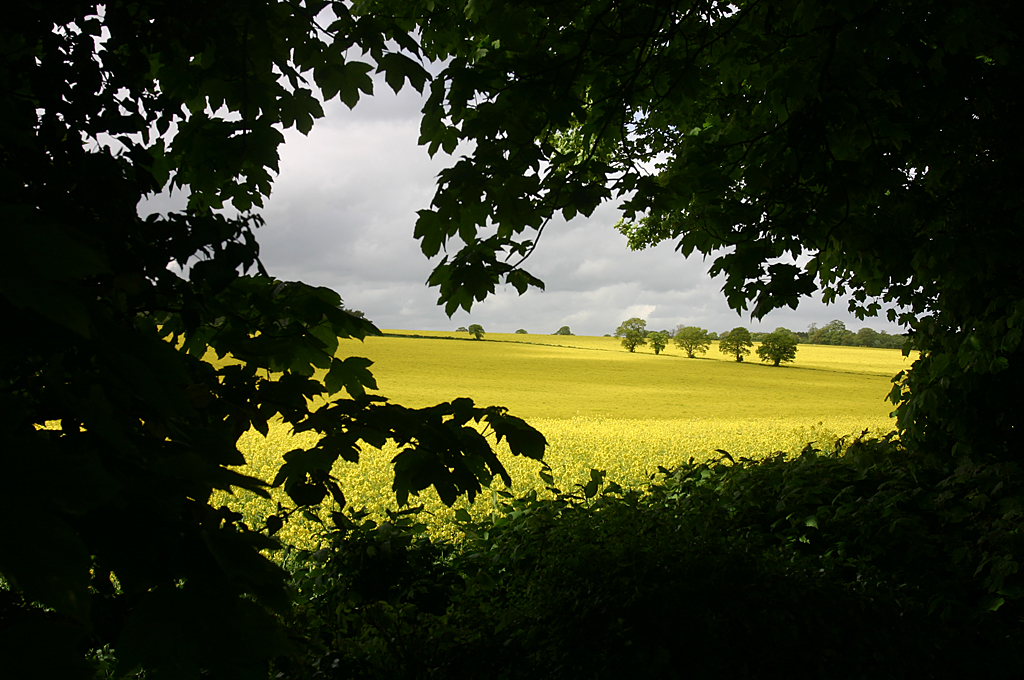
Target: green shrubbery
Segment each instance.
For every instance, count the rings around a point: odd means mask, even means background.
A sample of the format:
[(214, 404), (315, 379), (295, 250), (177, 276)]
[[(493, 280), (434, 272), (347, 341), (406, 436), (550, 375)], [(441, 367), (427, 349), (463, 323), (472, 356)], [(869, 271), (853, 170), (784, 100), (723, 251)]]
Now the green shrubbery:
[(297, 606), (291, 623), (303, 650), (281, 670), (306, 677), (460, 677), (465, 674), (512, 678), (578, 674), (584, 677), (844, 677), (933, 677), (1023, 670), (1018, 654), (1021, 642), (1020, 513), (1023, 496), (1018, 474), (1006, 465), (963, 466), (950, 474), (885, 439), (853, 442), (844, 455), (807, 448), (796, 460), (731, 461), (727, 453), (714, 465), (687, 463), (665, 475), (646, 492), (624, 491), (595, 470), (588, 483), (569, 492), (551, 488), (552, 498), (496, 493), (493, 517), (481, 523), (461, 515), (465, 541), (457, 546), (428, 542), (416, 511), (394, 516), (382, 526), (339, 516), (328, 547), (315, 554), (295, 555)]

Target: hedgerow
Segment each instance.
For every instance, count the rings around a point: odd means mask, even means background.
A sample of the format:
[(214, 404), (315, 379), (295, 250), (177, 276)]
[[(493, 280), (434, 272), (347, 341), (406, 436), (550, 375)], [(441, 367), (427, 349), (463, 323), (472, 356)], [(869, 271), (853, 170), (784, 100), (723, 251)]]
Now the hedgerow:
[(304, 652), (281, 665), (291, 676), (332, 678), (489, 676), (500, 678), (552, 677), (572, 674), (587, 677), (935, 677), (1021, 671), (1020, 515), (1023, 497), (1018, 471), (1003, 463), (944, 470), (888, 438), (858, 440), (824, 452), (809, 446), (796, 458), (734, 459), (725, 451), (717, 461), (687, 463), (666, 471), (646, 490), (625, 490), (595, 469), (588, 482), (543, 498), (534, 490), (518, 498), (503, 491), (496, 515), (480, 520), (460, 510), (461, 544), (429, 540), (417, 509), (392, 514), (386, 523), (338, 514), (322, 550), (293, 554), (294, 584), (300, 605), (291, 615), (292, 629)]

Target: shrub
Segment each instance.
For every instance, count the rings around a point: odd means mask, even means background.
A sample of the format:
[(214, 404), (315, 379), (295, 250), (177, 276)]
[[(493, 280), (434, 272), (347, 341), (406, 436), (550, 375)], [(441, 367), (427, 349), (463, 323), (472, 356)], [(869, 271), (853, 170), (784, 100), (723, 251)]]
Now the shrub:
[(496, 490), (493, 517), (474, 522), (464, 510), (458, 514), (466, 538), (460, 546), (426, 541), (414, 510), (380, 526), (343, 520), (329, 544), (301, 573), (299, 592), (311, 594), (296, 628), (309, 637), (309, 667), (348, 669), (326, 677), (456, 677), (485, 674), (501, 678), (551, 677), (572, 674), (587, 677), (929, 677), (1021, 674), (1021, 600), (1019, 516), (1023, 496), (1018, 471), (992, 465), (950, 471), (935, 467), (887, 438), (840, 444), (827, 454), (808, 446), (797, 459), (733, 460), (729, 454), (710, 464), (683, 463), (646, 490), (624, 490), (594, 469), (588, 480), (567, 491), (551, 487), (552, 476), (542, 471), (551, 496), (543, 499), (535, 490), (520, 498)]

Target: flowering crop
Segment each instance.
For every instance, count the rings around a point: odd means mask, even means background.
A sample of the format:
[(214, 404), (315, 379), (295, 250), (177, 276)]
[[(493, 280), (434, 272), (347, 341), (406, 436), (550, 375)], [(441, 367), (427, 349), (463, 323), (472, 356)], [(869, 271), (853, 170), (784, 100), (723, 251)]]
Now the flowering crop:
[[(794, 365), (782, 368), (738, 363), (723, 358), (689, 359), (679, 354), (628, 353), (612, 338), (488, 333), (483, 341), (456, 341), (462, 334), (395, 331), (431, 337), (369, 337), (363, 344), (341, 347), (343, 353), (364, 355), (374, 361), (373, 371), (383, 394), (406, 406), (421, 407), (467, 395), (481, 405), (501, 404), (543, 432), (550, 443), (545, 457), (557, 488), (567, 492), (588, 480), (590, 468), (602, 469), (621, 486), (643, 486), (661, 467), (670, 468), (693, 457), (700, 460), (722, 449), (735, 456), (758, 457), (778, 451), (796, 453), (811, 441), (830, 449), (838, 438), (869, 430), (876, 436), (894, 429), (884, 397), (889, 390), (891, 376), (910, 363), (896, 350), (801, 345)], [(365, 446), (359, 465), (341, 462), (334, 469), (350, 506), (380, 514), (395, 506), (390, 460), (399, 452), (390, 443), (380, 450)], [(281, 425), (272, 428), (266, 438), (249, 431), (238, 443), (248, 462), (245, 472), (271, 482), (282, 461), (283, 452), (312, 445), (309, 435), (292, 435)], [(258, 527), (287, 498), (276, 489), (270, 501), (242, 492), (235, 496), (219, 493), (212, 501), (242, 511), (250, 525)], [(546, 487), (537, 475), (540, 465), (497, 447), (519, 493)], [(432, 532), (454, 537), (454, 508), (445, 508), (431, 491), (415, 499), (433, 514)], [(296, 515), (280, 534), (287, 543), (315, 543), (316, 523)], [(487, 494), (468, 510), (476, 517), (491, 510)]]
[[(641, 487), (655, 476), (659, 467), (671, 468), (692, 457), (700, 460), (717, 456), (716, 449), (726, 450), (735, 457), (760, 457), (781, 450), (793, 455), (812, 441), (822, 448), (831, 448), (840, 437), (859, 434), (866, 427), (877, 437), (893, 428), (886, 418), (871, 422), (850, 418), (830, 418), (812, 424), (778, 419), (726, 420), (649, 420), (576, 417), (569, 419), (533, 419), (530, 423), (544, 433), (550, 445), (545, 457), (557, 488), (567, 492), (588, 480), (590, 468), (606, 470), (610, 479), (625, 487)], [(390, 444), (379, 450), (365, 446), (360, 464), (339, 462), (332, 473), (340, 480), (350, 507), (365, 508), (382, 517), (386, 508), (397, 509), (391, 488), (392, 476), (390, 462), (398, 450)], [(276, 473), (283, 453), (299, 445), (311, 445), (312, 441), (297, 442), (289, 432), (281, 425), (272, 428), (266, 438), (251, 430), (239, 443), (248, 463), (246, 472), (270, 482)], [(471, 506), (462, 501), (447, 509), (431, 491), (410, 502), (423, 504), (433, 516), (432, 533), (452, 539), (458, 538), (453, 522), (455, 509), (466, 508), (475, 518), (490, 512), (494, 496), (487, 494)], [(276, 502), (289, 503), (285, 495), (275, 488), (269, 501), (244, 491), (233, 497), (218, 491), (212, 503), (225, 504), (244, 514), (249, 523), (258, 526), (276, 507)], [(522, 494), (533, 488), (544, 495), (546, 486), (537, 475), (541, 464), (521, 457), (513, 457), (503, 445), (497, 448), (513, 479), (513, 493)], [(316, 523), (296, 515), (280, 533), (284, 541), (305, 546), (315, 545)], [(504, 486), (496, 479), (492, 491), (504, 490)]]

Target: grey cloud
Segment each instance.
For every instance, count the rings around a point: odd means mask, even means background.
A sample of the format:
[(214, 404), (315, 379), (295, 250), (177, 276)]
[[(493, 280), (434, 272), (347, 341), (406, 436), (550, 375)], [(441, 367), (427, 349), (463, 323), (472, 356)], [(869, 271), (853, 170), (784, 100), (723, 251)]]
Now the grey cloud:
[[(683, 322), (719, 331), (742, 325), (764, 331), (783, 325), (795, 330), (841, 318), (851, 330), (864, 326), (900, 333), (900, 329), (881, 318), (860, 322), (847, 313), (845, 302), (827, 308), (820, 300), (805, 300), (797, 311), (779, 310), (758, 323), (729, 309), (721, 292), (721, 282), (706, 275), (710, 262), (697, 257), (685, 259), (668, 243), (640, 253), (628, 250), (625, 238), (612, 227), (619, 218), (614, 205), (601, 206), (590, 218), (551, 222), (525, 268), (546, 282), (546, 291), (531, 291), (522, 296), (507, 287), (474, 308), (471, 314), (459, 311), (450, 320), (437, 305), (437, 291), (424, 286), (433, 265), (422, 254), (412, 235), (418, 209), (429, 207), (437, 173), (453, 159), (440, 155), (432, 160), (417, 143), (421, 97), (411, 90), (396, 96), (380, 82), (377, 96), (366, 98), (352, 111), (335, 102), (326, 105), (327, 118), (317, 122), (308, 138), (288, 130), (274, 190), (263, 213), (267, 225), (258, 233), (263, 261), (273, 276), (337, 289), (348, 305), (362, 310), (382, 328), (441, 330), (478, 322), (491, 332), (523, 329), (548, 334), (567, 324), (578, 334), (610, 334), (622, 320), (635, 315), (645, 316), (649, 328), (671, 328)], [(150, 210), (179, 207), (174, 198), (158, 197), (149, 204)]]

